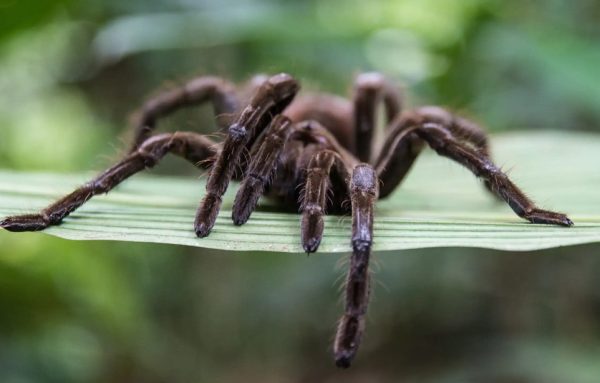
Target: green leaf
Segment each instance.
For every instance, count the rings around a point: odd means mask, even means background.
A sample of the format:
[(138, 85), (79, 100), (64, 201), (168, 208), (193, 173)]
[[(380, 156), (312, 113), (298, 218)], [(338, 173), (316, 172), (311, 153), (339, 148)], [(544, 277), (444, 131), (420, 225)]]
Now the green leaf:
[(0, 25), (0, 42), (16, 33), (30, 29), (51, 21), (61, 11), (65, 11), (73, 1), (71, 0), (46, 0), (42, 1), (30, 0), (22, 0), (18, 1), (6, 1), (0, 2), (0, 9), (2, 13), (2, 22)]
[[(542, 207), (568, 213), (576, 225), (570, 228), (530, 224), (519, 218), (504, 204), (493, 199), (470, 173), (460, 166), (429, 151), (422, 156), (404, 183), (389, 199), (380, 201), (377, 206), (375, 226), (375, 251), (433, 247), (476, 247), (506, 250), (532, 250), (600, 241), (600, 136), (586, 134), (524, 133), (493, 136), (494, 159)], [(235, 227), (230, 220), (232, 199), (237, 188), (234, 184), (227, 193), (223, 208), (211, 235), (202, 239), (196, 238), (192, 225), (197, 204), (204, 192), (204, 180), (144, 175), (128, 180), (106, 196), (97, 196), (58, 225), (47, 229), (43, 233), (76, 240), (111, 240), (166, 243), (239, 251), (256, 250), (301, 253), (299, 215), (279, 212), (275, 203), (264, 200), (245, 226)], [(65, 175), (0, 171), (0, 216), (33, 212), (90, 178), (93, 174)], [(345, 252), (350, 250), (350, 216), (328, 216), (320, 252)], [(4, 232), (0, 235), (22, 235)]]

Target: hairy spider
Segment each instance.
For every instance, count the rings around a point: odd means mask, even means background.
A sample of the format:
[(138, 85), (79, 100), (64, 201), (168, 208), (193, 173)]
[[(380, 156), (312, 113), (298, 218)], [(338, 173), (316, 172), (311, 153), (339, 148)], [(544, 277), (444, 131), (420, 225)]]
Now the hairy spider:
[[(233, 178), (242, 181), (233, 205), (232, 218), (235, 225), (242, 225), (248, 220), (262, 194), (280, 201), (282, 206), (299, 209), (301, 213), (301, 243), (307, 254), (317, 251), (323, 234), (325, 212), (352, 212), (352, 225), (350, 266), (345, 285), (345, 310), (339, 322), (333, 348), (336, 365), (347, 368), (357, 352), (365, 326), (365, 318), (370, 290), (368, 268), (373, 238), (374, 205), (377, 199), (387, 197), (403, 180), (426, 143), (440, 155), (458, 162), (483, 180), (488, 190), (507, 203), (517, 215), (533, 223), (572, 226), (572, 222), (566, 215), (538, 208), (490, 159), (486, 134), (476, 124), (438, 107), (429, 106), (403, 112), (400, 90), (378, 73), (364, 73), (356, 78), (351, 100), (327, 94), (315, 94), (296, 97), (300, 83), (286, 73), (270, 77), (258, 76), (249, 85), (249, 97), (226, 80), (214, 77), (198, 77), (178, 88), (161, 93), (144, 104), (135, 120), (133, 144), (122, 160), (73, 192), (50, 205), (39, 213), (9, 217), (0, 222), (0, 226), (11, 231), (34, 231), (58, 224), (68, 215), (95, 195), (107, 192), (135, 173), (154, 166), (169, 152), (182, 157), (200, 168), (209, 169), (205, 195), (197, 211), (194, 228), (198, 237), (207, 237), (213, 227), (229, 182)], [(177, 132), (151, 135), (159, 119), (183, 107), (201, 104), (211, 101), (219, 125), (226, 130), (226, 137), (221, 144), (195, 132)], [(373, 134), (379, 105), (384, 107), (387, 127), (385, 141), (379, 153), (372, 153)], [(228, 124), (226, 116), (236, 116)]]

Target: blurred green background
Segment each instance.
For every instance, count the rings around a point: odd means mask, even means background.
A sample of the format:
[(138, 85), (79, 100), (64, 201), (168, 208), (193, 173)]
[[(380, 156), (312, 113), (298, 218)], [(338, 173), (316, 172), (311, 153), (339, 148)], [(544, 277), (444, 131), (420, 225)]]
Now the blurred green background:
[[(329, 349), (340, 307), (339, 289), (344, 257), (222, 252), (149, 244), (67, 241), (43, 235), (0, 233), (0, 382), (331, 382), (394, 381), (417, 382), (597, 382), (600, 375), (600, 258), (595, 256), (600, 247), (592, 245), (529, 253), (510, 253), (473, 249), (437, 249), (376, 254), (375, 282), (366, 338), (353, 368), (344, 372), (334, 368)], [(600, 130), (600, 3), (596, 0), (489, 0), (309, 1), (121, 0), (0, 0), (0, 167), (20, 170), (79, 171), (104, 168), (119, 154), (128, 114), (155, 90), (200, 74), (218, 74), (241, 82), (255, 73), (291, 72), (308, 88), (348, 94), (354, 74), (375, 69), (406, 85), (413, 104), (441, 104), (477, 117), (493, 132), (529, 129)], [(214, 129), (209, 107), (183, 112), (163, 124), (164, 129)], [(186, 164), (169, 160), (153, 172), (197, 176)]]

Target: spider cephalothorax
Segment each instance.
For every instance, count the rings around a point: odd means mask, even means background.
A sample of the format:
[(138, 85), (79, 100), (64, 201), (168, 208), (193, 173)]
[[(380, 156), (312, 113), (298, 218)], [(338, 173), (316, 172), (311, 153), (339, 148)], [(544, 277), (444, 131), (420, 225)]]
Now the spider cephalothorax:
[[(256, 77), (245, 89), (239, 91), (227, 81), (214, 77), (199, 77), (176, 89), (161, 93), (147, 102), (137, 114), (133, 144), (123, 159), (97, 177), (38, 213), (9, 217), (0, 222), (0, 226), (11, 231), (34, 231), (58, 224), (68, 215), (96, 194), (106, 193), (131, 175), (154, 166), (170, 151), (197, 166), (209, 170), (205, 195), (197, 211), (194, 229), (199, 238), (207, 236), (213, 227), (230, 180), (234, 178), (242, 181), (233, 205), (232, 218), (235, 225), (242, 225), (248, 220), (262, 194), (280, 201), (282, 206), (299, 210), (301, 214), (301, 244), (308, 254), (318, 249), (323, 233), (325, 212), (348, 212), (352, 214), (351, 255), (345, 290), (345, 311), (339, 322), (334, 347), (336, 365), (347, 368), (356, 354), (363, 331), (369, 295), (369, 262), (373, 238), (374, 205), (377, 199), (386, 197), (400, 184), (425, 145), (466, 167), (485, 182), (487, 189), (507, 203), (517, 215), (534, 223), (568, 226), (573, 224), (564, 214), (538, 209), (490, 159), (486, 134), (475, 124), (438, 107), (424, 107), (402, 112), (402, 98), (398, 89), (378, 74), (370, 73), (357, 76), (351, 100), (327, 94), (319, 94), (295, 97), (299, 89), (299, 83), (288, 74)], [(224, 141), (217, 143), (198, 133), (188, 132), (152, 134), (158, 119), (182, 107), (200, 104), (211, 101), (220, 126), (227, 131)], [(372, 151), (377, 112), (379, 105), (384, 105), (386, 120), (386, 137), (379, 154)], [(229, 124), (224, 116), (235, 116)]]

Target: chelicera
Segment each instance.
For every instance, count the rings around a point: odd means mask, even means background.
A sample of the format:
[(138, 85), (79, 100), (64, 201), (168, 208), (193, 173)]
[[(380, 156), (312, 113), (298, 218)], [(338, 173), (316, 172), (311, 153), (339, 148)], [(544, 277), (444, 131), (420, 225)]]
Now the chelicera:
[[(572, 226), (572, 222), (566, 215), (538, 208), (490, 159), (487, 137), (481, 128), (474, 123), (438, 107), (423, 107), (404, 112), (401, 91), (379, 73), (357, 75), (351, 100), (328, 94), (298, 95), (299, 83), (291, 75), (259, 76), (239, 90), (227, 80), (214, 77), (198, 77), (177, 88), (161, 93), (144, 104), (135, 120), (133, 144), (122, 160), (70, 194), (53, 203), (39, 213), (9, 217), (0, 222), (2, 228), (12, 231), (34, 231), (58, 224), (68, 215), (95, 195), (107, 192), (135, 173), (154, 166), (168, 153), (174, 154), (209, 172), (205, 195), (197, 211), (193, 227), (198, 237), (209, 236), (221, 206), (222, 198), (232, 178), (241, 181), (232, 210), (233, 223), (240, 226), (247, 221), (262, 195), (277, 199), (282, 206), (299, 210), (301, 215), (301, 243), (307, 253), (316, 252), (323, 236), (325, 211), (352, 214), (351, 242), (352, 252), (345, 288), (345, 310), (339, 322), (333, 348), (336, 365), (347, 368), (356, 354), (364, 331), (369, 293), (369, 263), (373, 241), (374, 204), (380, 198), (385, 198), (401, 183), (424, 146), (428, 145), (439, 154), (461, 164), (483, 180), (488, 190), (508, 204), (517, 215), (533, 223)], [(152, 134), (159, 119), (183, 107), (201, 104), (211, 101), (219, 125), (226, 131), (225, 141), (218, 143), (199, 133), (187, 132)], [(373, 139), (378, 110), (383, 105), (386, 120), (386, 137), (380, 151), (374, 154)]]

